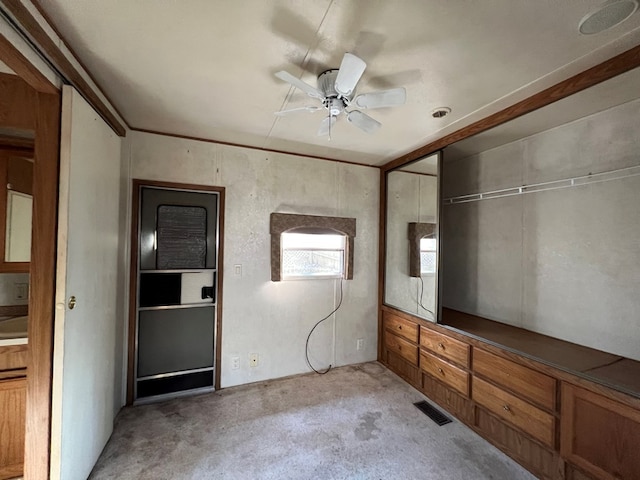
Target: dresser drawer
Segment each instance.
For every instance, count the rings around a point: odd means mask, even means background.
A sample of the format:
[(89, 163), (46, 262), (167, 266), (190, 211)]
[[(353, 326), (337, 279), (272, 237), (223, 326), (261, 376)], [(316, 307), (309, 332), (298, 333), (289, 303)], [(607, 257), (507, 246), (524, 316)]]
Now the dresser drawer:
[(420, 344), (427, 349), (449, 359), (454, 362), (465, 367), (469, 366), (469, 357), (470, 345), (421, 326), (420, 340)]
[(385, 332), (384, 339), (385, 346), (388, 350), (393, 352), (404, 358), (406, 360), (413, 365), (418, 366), (418, 347), (412, 344), (406, 340), (396, 335), (389, 332)]
[(421, 349), (420, 354), (420, 368), (426, 373), (449, 386), (465, 396), (468, 396), (469, 390), (469, 374), (463, 370)]
[(553, 447), (555, 431), (554, 424), (554, 417), (529, 403), (493, 385), (474, 376), (472, 387), (472, 397), (475, 402), (496, 415), (504, 419), (544, 444)]
[(12, 370), (26, 368), (27, 364), (27, 355), (28, 345), (24, 344), (25, 345), (0, 346), (0, 371), (7, 370)]
[(383, 316), (384, 327), (390, 331), (394, 332), (395, 334), (415, 343), (419, 342), (418, 341), (419, 329), (418, 325), (410, 321), (389, 313), (384, 311)]
[(491, 379), (491, 381), (507, 388), (521, 396), (549, 410), (555, 410), (556, 390), (556, 381), (551, 377), (480, 349), (475, 348), (473, 355), (473, 364), (472, 368), (474, 372)]

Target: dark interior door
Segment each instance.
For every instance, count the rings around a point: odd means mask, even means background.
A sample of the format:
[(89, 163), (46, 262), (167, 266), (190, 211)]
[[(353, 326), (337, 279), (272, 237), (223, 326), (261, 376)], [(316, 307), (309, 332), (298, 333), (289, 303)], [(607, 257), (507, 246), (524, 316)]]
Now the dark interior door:
[(214, 385), (215, 363), (215, 321), (218, 231), (218, 194), (141, 186), (140, 205), (138, 288), (137, 297), (136, 378), (135, 399), (173, 395), (189, 390), (212, 389)]

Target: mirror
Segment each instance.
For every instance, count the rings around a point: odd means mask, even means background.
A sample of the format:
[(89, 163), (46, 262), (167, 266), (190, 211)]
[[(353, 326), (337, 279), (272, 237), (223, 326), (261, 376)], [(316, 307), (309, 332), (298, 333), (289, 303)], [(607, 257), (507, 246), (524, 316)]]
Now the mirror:
[[(442, 165), (442, 226), (441, 237), (442, 307), (473, 315), (625, 357), (640, 360), (638, 318), (640, 300), (637, 290), (640, 267), (640, 196), (640, 98), (640, 69), (634, 69), (502, 125), (445, 148)], [(442, 322), (447, 323), (445, 310)]]
[(440, 154), (436, 153), (405, 166), (387, 173), (386, 259), (385, 264), (385, 304), (431, 321), (437, 321), (437, 286), (438, 262), (437, 240), (438, 208), (438, 173)]
[(19, 137), (14, 136), (0, 135), (0, 225), (4, 226), (4, 232), (1, 232), (0, 243), (4, 244), (0, 250), (3, 254), (3, 260), (0, 266), (0, 271), (19, 272), (28, 272), (31, 252), (33, 175), (33, 152), (26, 142), (33, 141), (26, 136), (29, 132)]

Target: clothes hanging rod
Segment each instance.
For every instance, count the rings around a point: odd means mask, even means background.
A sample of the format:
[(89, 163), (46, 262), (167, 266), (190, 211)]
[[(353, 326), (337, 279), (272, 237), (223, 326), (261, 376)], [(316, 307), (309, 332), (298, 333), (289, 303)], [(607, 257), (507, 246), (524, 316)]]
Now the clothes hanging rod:
[(447, 205), (472, 202), (518, 195), (573, 187), (633, 177), (640, 175), (640, 165), (598, 173), (585, 175), (571, 178), (520, 186), (478, 193), (445, 198), (442, 204)]

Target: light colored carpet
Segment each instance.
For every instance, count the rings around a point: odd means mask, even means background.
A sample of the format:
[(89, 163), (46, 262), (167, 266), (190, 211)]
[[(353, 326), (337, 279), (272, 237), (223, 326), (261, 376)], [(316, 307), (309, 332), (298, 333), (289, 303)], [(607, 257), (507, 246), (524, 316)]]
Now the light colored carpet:
[(311, 374), (226, 389), (220, 392), (142, 406), (125, 408), (117, 418), (115, 430), (92, 473), (91, 479), (359, 479), (423, 479), (472, 480), (488, 479), (529, 480), (534, 478), (517, 464), (456, 420), (440, 428), (412, 404), (426, 398), (377, 362), (335, 369), (324, 375)]

